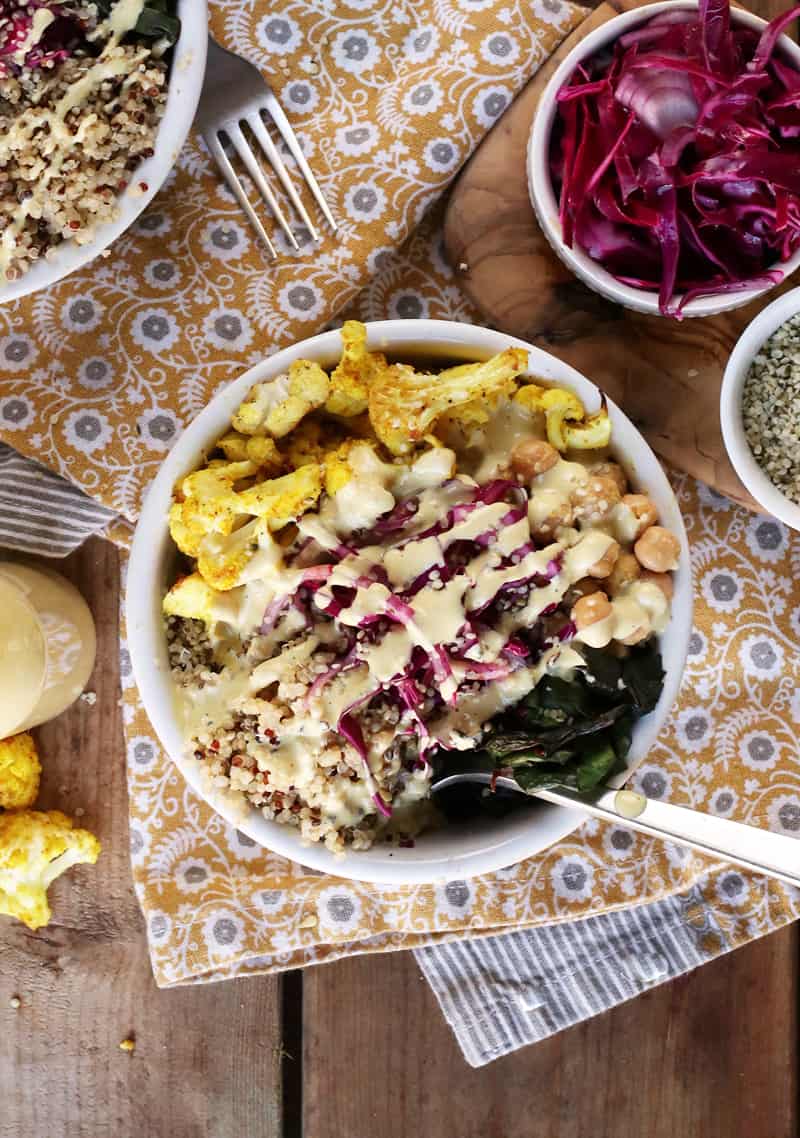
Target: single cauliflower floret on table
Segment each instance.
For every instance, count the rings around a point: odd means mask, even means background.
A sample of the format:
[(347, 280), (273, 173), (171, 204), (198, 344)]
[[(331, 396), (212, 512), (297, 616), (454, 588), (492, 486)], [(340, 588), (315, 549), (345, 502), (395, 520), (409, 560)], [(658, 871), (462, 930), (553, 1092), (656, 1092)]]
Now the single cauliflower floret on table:
[(35, 744), (30, 734), (22, 733), (0, 741), (0, 807), (8, 810), (23, 809), (32, 805), (38, 793), (41, 769)]
[(50, 921), (51, 912), (46, 891), (54, 880), (73, 865), (81, 863), (95, 864), (102, 848), (96, 837), (86, 830), (73, 828), (72, 820), (59, 811), (20, 810), (0, 815), (0, 914), (16, 917), (34, 931)]

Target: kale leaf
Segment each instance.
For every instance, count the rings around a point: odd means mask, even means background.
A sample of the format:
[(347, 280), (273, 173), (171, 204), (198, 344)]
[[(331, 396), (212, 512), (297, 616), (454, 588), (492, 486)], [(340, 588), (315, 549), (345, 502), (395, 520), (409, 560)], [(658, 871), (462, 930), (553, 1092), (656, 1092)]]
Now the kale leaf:
[(481, 763), (492, 762), (496, 770), (510, 770), (522, 789), (529, 792), (547, 788), (565, 787), (585, 792), (603, 783), (613, 773), (624, 770), (636, 720), (654, 709), (663, 688), (664, 670), (656, 641), (632, 649), (624, 658), (605, 651), (585, 649), (587, 668), (577, 670), (572, 681), (547, 675), (527, 696), (497, 719), (480, 746)]

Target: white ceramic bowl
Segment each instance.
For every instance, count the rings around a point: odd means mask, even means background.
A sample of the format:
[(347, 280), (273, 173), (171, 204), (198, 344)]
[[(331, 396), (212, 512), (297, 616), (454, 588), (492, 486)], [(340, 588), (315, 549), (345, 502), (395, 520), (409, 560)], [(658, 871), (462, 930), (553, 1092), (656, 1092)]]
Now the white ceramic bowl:
[[(198, 465), (204, 453), (228, 428), (231, 416), (251, 386), (285, 372), (292, 361), (303, 356), (329, 366), (340, 358), (340, 333), (331, 330), (265, 359), (218, 394), (178, 439), (149, 490), (134, 537), (128, 574), (127, 613), (129, 644), (134, 672), (144, 706), (162, 744), (195, 790), (231, 822), (257, 842), (282, 855), (331, 874), (367, 881), (408, 884), (467, 877), (496, 870), (538, 853), (576, 828), (582, 818), (581, 813), (543, 804), (536, 812), (525, 811), (504, 820), (483, 819), (477, 824), (423, 834), (411, 849), (394, 849), (383, 845), (338, 857), (321, 846), (303, 846), (295, 830), (265, 819), (253, 808), (243, 820), (240, 812), (209, 792), (195, 762), (184, 760), (175, 689), (170, 674), (160, 605), (176, 558), (168, 528), (167, 515), (175, 482)], [(681, 537), (681, 567), (676, 575), (673, 618), (661, 641), (667, 679), (658, 708), (635, 727), (631, 764), (642, 760), (657, 736), (680, 685), (691, 624), (691, 585), (688, 547), (679, 508), (660, 463), (632, 423), (615, 405), (610, 404), (614, 443), (640, 488), (656, 502), (663, 524)], [(426, 320), (393, 320), (369, 324), (369, 347), (395, 354), (428, 352), (461, 359), (484, 359), (512, 344), (530, 352), (530, 372), (574, 389), (591, 411), (598, 407), (599, 391), (577, 371), (547, 353), (501, 333), (464, 324)]]
[(766, 341), (784, 322), (800, 313), (800, 288), (796, 288), (783, 295), (768, 306), (744, 329), (729, 358), (724, 374), (720, 398), (720, 415), (724, 443), (732, 465), (748, 491), (766, 512), (778, 518), (793, 529), (800, 531), (800, 507), (778, 490), (758, 464), (751, 451), (744, 432), (741, 407), (744, 384), (754, 358)]
[[(57, 247), (49, 259), (41, 258), (17, 280), (0, 282), (0, 304), (22, 297), (46, 288), (89, 263), (131, 226), (161, 188), (175, 162), (189, 132), (199, 100), (205, 70), (208, 36), (207, 0), (178, 0), (178, 15), (181, 21), (181, 34), (173, 50), (166, 104), (154, 145), (154, 155), (136, 167), (132, 187), (118, 197), (119, 215), (117, 219), (99, 226), (94, 241), (80, 246), (68, 240)], [(142, 193), (140, 183), (149, 187)]]
[[(635, 311), (659, 315), (658, 293), (623, 284), (576, 245), (570, 248), (564, 243), (557, 199), (553, 189), (548, 160), (551, 133), (556, 116), (558, 92), (570, 79), (577, 65), (640, 24), (665, 11), (698, 8), (695, 0), (665, 0), (625, 12), (598, 27), (577, 44), (555, 71), (544, 89), (534, 117), (528, 145), (527, 160), (529, 191), (538, 222), (551, 246), (559, 257), (586, 285), (607, 298)], [(696, 298), (684, 307), (683, 315), (689, 317), (708, 316), (745, 305), (774, 285), (735, 293)], [(760, 31), (767, 25), (765, 21), (740, 8), (731, 8), (732, 19)], [(783, 34), (778, 41), (782, 52), (800, 68), (800, 47)], [(774, 266), (787, 276), (800, 266), (800, 249), (791, 258)]]

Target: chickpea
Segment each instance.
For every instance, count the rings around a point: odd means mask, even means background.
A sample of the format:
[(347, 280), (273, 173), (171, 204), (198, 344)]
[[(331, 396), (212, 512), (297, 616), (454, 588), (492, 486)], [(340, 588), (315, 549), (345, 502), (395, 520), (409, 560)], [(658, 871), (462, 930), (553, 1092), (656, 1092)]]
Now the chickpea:
[(620, 546), (616, 541), (612, 541), (603, 557), (593, 564), (587, 571), (588, 576), (600, 579), (606, 578), (610, 575), (616, 564), (620, 555)]
[(633, 554), (621, 551), (606, 581), (606, 588), (611, 596), (616, 596), (629, 584), (640, 576), (641, 570), (638, 562)]
[(634, 545), (634, 552), (640, 564), (646, 569), (660, 574), (677, 568), (680, 545), (678, 538), (665, 528), (657, 525), (650, 525)]
[(558, 451), (546, 441), (530, 438), (518, 442), (512, 449), (510, 455), (510, 461), (513, 472), (524, 479), (529, 480), (548, 471), (556, 464), (559, 458)]
[(579, 631), (610, 616), (612, 611), (610, 602), (605, 592), (599, 591), (580, 598), (573, 606), (571, 612), (571, 618)]
[(621, 496), (627, 493), (628, 487), (627, 478), (624, 471), (620, 465), (614, 462), (609, 461), (607, 462), (599, 463), (592, 468), (591, 473), (597, 476), (609, 478), (615, 483)]
[(657, 573), (649, 571), (644, 571), (641, 576), (641, 580), (655, 585), (661, 590), (668, 601), (672, 600), (674, 589), (673, 579), (669, 573)]
[(601, 588), (597, 580), (590, 577), (585, 577), (573, 583), (565, 595), (565, 600), (568, 605), (574, 604), (582, 597), (590, 595), (601, 591)]
[(533, 537), (548, 541), (552, 540), (557, 529), (561, 527), (570, 526), (574, 519), (573, 509), (568, 499), (564, 498), (559, 500), (554, 500), (552, 506), (544, 517), (537, 517), (531, 520), (529, 512), (529, 519), (531, 523), (531, 533)]
[(625, 494), (622, 498), (622, 502), (633, 514), (637, 524), (635, 531), (631, 536), (631, 541), (639, 537), (647, 528), (656, 524), (658, 517), (656, 507), (650, 498), (642, 494)]
[(587, 481), (577, 486), (573, 493), (572, 498), (576, 518), (591, 523), (597, 523), (606, 518), (621, 500), (620, 492), (615, 481), (611, 478), (592, 474)]

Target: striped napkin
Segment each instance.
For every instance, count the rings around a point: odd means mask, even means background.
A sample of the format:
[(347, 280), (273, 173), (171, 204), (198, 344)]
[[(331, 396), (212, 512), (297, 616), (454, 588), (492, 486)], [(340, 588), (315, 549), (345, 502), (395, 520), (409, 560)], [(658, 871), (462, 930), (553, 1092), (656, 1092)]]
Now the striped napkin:
[(91, 535), (104, 533), (116, 519), (115, 513), (94, 500), (79, 489), (37, 463), (21, 457), (9, 446), (0, 442), (0, 547), (45, 557), (65, 557)]
[[(469, 1064), (477, 1067), (591, 1017), (694, 968), (800, 915), (800, 894), (755, 877), (749, 881), (749, 903), (766, 915), (756, 933), (744, 916), (738, 922), (717, 912), (719, 898), (736, 901), (737, 889), (744, 895), (744, 879), (737, 871), (718, 867), (683, 893), (638, 906), (580, 920), (470, 940), (455, 940), (415, 950), (415, 955)], [(66, 555), (90, 535), (106, 533), (115, 520), (114, 514), (62, 479), (0, 443), (0, 547), (53, 558)]]

